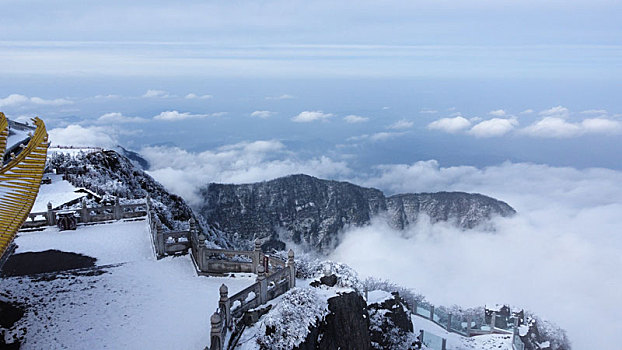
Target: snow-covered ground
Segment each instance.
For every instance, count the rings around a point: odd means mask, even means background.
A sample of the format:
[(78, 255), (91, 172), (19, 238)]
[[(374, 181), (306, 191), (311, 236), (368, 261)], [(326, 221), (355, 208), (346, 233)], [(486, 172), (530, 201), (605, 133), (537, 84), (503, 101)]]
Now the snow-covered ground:
[(512, 336), (495, 334), (475, 336), (468, 338), (455, 333), (448, 332), (443, 328), (427, 319), (417, 316), (411, 314), (411, 319), (413, 323), (415, 334), (419, 334), (420, 329), (426, 333), (430, 333), (438, 337), (439, 342), (431, 342), (430, 349), (440, 349), (440, 338), (447, 339), (446, 350), (468, 350), (472, 349), (483, 350), (512, 350)]
[(52, 203), (53, 207), (63, 204), (78, 198), (86, 196), (86, 193), (75, 193), (76, 188), (70, 183), (62, 179), (62, 175), (49, 174), (45, 174), (43, 178), (49, 178), (52, 180), (52, 184), (42, 184), (40, 187), (39, 192), (32, 210), (32, 212), (42, 212), (47, 210), (47, 204)]
[[(238, 275), (234, 278), (197, 276), (189, 256), (171, 257), (157, 261), (153, 256), (146, 220), (89, 226), (81, 226), (75, 231), (58, 232), (57, 228), (49, 228), (45, 231), (20, 234), (15, 241), (19, 247), (17, 253), (53, 249), (84, 254), (98, 259), (95, 265), (102, 266), (118, 264), (102, 268), (106, 272), (100, 275), (89, 273), (65, 273), (50, 281), (42, 278), (14, 277), (0, 280), (0, 294), (8, 295), (10, 300), (28, 304), (29, 309), (16, 328), (24, 337), (22, 349), (199, 349), (209, 345), (210, 317), (217, 307), (220, 284), (228, 284), (230, 295), (254, 283), (254, 277), (248, 274)], [(27, 329), (25, 333), (18, 330), (23, 328)]]

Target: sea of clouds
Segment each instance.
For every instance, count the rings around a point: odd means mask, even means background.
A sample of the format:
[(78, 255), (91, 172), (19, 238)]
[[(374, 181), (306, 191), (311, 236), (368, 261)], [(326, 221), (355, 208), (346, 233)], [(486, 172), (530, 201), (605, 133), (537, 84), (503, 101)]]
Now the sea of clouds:
[(376, 175), (358, 182), (393, 192), (412, 192), (454, 190), (483, 193), (505, 201), (519, 212), (514, 218), (497, 218), (495, 233), (475, 230), (462, 231), (446, 224), (420, 223), (403, 232), (393, 230), (380, 220), (367, 227), (351, 229), (331, 258), (348, 263), (362, 274), (386, 278), (422, 293), (434, 304), (476, 306), (505, 303), (530, 310), (566, 329), (575, 349), (615, 349), (620, 321), (619, 309), (622, 304), (622, 276), (619, 272), (622, 268), (622, 214), (622, 172), (604, 169), (580, 169), (552, 167), (545, 165), (507, 163), (482, 169), (467, 166), (442, 168), (435, 160), (405, 165), (380, 166)]
[(243, 183), (267, 180), (292, 173), (306, 173), (325, 178), (335, 178), (381, 189), (387, 194), (413, 192), (454, 191), (478, 192), (505, 201), (518, 211), (516, 217), (495, 219), (496, 232), (472, 230), (464, 232), (444, 223), (432, 224), (424, 220), (405, 231), (395, 231), (379, 220), (366, 227), (352, 229), (344, 233), (343, 240), (330, 258), (350, 264), (362, 275), (389, 279), (423, 294), (433, 303), (448, 305), (476, 306), (504, 303), (530, 310), (566, 329), (575, 349), (612, 349), (619, 329), (619, 309), (622, 304), (622, 295), (618, 292), (622, 285), (622, 235), (622, 172), (600, 168), (580, 169), (525, 163), (506, 163), (484, 168), (467, 166), (443, 167), (433, 160), (404, 164), (379, 165), (365, 174), (353, 171), (345, 161), (337, 161), (329, 157), (300, 158), (278, 141), (258, 141), (240, 143), (202, 152), (193, 153), (178, 148), (158, 147), (145, 148), (140, 152), (153, 164), (150, 172), (157, 180), (195, 205), (201, 202), (196, 190), (210, 182)]

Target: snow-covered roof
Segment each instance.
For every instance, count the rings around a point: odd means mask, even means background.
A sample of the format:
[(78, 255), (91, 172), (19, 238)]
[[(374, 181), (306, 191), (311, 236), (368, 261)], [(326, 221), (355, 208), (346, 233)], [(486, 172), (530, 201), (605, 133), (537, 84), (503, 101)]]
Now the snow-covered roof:
[(67, 181), (63, 180), (61, 175), (50, 174), (46, 174), (45, 177), (49, 177), (53, 182), (50, 184), (45, 184), (40, 186), (39, 192), (31, 212), (42, 212), (47, 210), (47, 204), (52, 203), (53, 207), (56, 207), (71, 201), (87, 196), (87, 194), (83, 192), (76, 192), (77, 188)]

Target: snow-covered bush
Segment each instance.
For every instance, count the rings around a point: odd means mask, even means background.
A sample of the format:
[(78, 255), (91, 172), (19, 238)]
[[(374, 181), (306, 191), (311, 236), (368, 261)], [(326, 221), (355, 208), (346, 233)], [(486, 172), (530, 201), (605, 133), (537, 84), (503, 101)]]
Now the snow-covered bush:
[(333, 274), (337, 276), (337, 286), (347, 288), (351, 288), (358, 291), (363, 291), (363, 285), (356, 271), (347, 265), (342, 263), (326, 260), (323, 261), (304, 255), (296, 258), (296, 270), (297, 278), (308, 279), (312, 279)]
[(266, 315), (260, 320), (258, 342), (261, 347), (267, 349), (282, 350), (291, 349), (303, 342), (306, 338), (310, 328), (316, 325), (328, 312), (328, 306), (327, 301), (323, 298), (313, 289), (306, 289), (294, 288), (283, 295), (282, 300)]

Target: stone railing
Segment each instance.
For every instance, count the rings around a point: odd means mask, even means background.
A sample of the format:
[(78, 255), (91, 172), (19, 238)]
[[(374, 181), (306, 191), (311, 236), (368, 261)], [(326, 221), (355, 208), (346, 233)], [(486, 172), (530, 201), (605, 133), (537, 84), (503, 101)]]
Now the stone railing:
[[(425, 302), (419, 303), (414, 298), (406, 302), (412, 315), (425, 319), (434, 323), (448, 332), (455, 333), (465, 337), (469, 337), (488, 334), (505, 334), (513, 336), (512, 342), (515, 350), (524, 350), (524, 346), (518, 334), (519, 321), (522, 311), (519, 313), (510, 313), (510, 317), (497, 316), (497, 312), (485, 309), (485, 313), (484, 317), (474, 321), (471, 315), (456, 315), (452, 314)], [(428, 349), (437, 350), (445, 350), (446, 346), (446, 339), (435, 335), (429, 332), (421, 331), (420, 339), (426, 345)], [(365, 296), (367, 300), (369, 290), (365, 290)], [(505, 321), (503, 320), (511, 321), (511, 324)], [(489, 318), (489, 323), (485, 320)]]
[(48, 203), (46, 212), (32, 212), (28, 214), (28, 218), (21, 227), (23, 229), (36, 228), (46, 226), (52, 226), (56, 225), (56, 213), (67, 212), (72, 211), (79, 215), (79, 222), (84, 224), (141, 217), (147, 215), (147, 203), (127, 204), (120, 204), (117, 197), (113, 205), (104, 205), (91, 207), (87, 206), (85, 198), (82, 198), (79, 208), (67, 210), (68, 209), (52, 209), (52, 204)]
[[(266, 256), (261, 251), (260, 243), (256, 241), (254, 251), (250, 252), (241, 251), (236, 255), (250, 256), (253, 262), (262, 260), (265, 264), (256, 264), (251, 268), (257, 275), (256, 282), (243, 290), (231, 296), (228, 296), (228, 288), (224, 283), (220, 288), (220, 296), (218, 310), (211, 316), (210, 350), (221, 350), (225, 348), (227, 331), (234, 329), (234, 320), (242, 317), (245, 312), (255, 308), (283, 294), (295, 286), (295, 269), (294, 254), (291, 249), (288, 253), (287, 262)], [(247, 266), (248, 262), (237, 262), (238, 265), (207, 265), (203, 267), (216, 266), (216, 273), (221, 273), (228, 267), (233, 267), (235, 271), (227, 272), (238, 272), (241, 266)], [(272, 273), (267, 272), (265, 266), (276, 266)], [(229, 251), (222, 250), (223, 255), (236, 256)], [(213, 253), (220, 250), (209, 249)]]
[(196, 234), (197, 230), (195, 221), (192, 217), (189, 221), (189, 230), (169, 231), (165, 231), (164, 227), (152, 207), (151, 199), (148, 195), (146, 198), (147, 216), (148, 224), (151, 236), (154, 253), (158, 259), (162, 258), (167, 255), (174, 255), (174, 254), (186, 251), (191, 247), (191, 237)]

